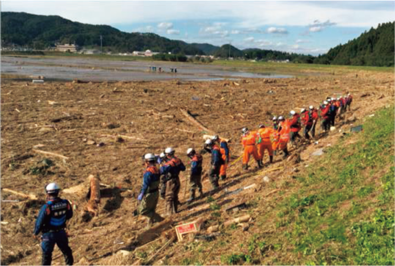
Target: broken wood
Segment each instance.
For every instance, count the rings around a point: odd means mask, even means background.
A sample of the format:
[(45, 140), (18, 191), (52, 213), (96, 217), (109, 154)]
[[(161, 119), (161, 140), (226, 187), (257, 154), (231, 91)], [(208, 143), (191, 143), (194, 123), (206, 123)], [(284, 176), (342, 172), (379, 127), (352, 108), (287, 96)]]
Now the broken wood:
[(181, 108), (180, 107), (180, 112), (193, 124), (197, 126), (201, 129), (206, 131), (212, 134), (216, 135), (215, 132), (207, 128), (193, 117), (190, 115), (188, 111)]
[(251, 217), (250, 215), (245, 215), (240, 217), (239, 217), (228, 221), (224, 223), (224, 226), (229, 226), (235, 223), (240, 223), (249, 221)]
[[(210, 139), (212, 139), (216, 136), (214, 135), (203, 135), (203, 139), (205, 140)], [(231, 139), (222, 138), (221, 136), (221, 139), (227, 142), (230, 142)]]
[(100, 203), (100, 185), (99, 178), (95, 177), (94, 175), (90, 175), (88, 178), (88, 179), (90, 182), (90, 200), (94, 200), (95, 202)]
[(119, 137), (126, 139), (131, 139), (135, 140), (148, 141), (145, 139), (141, 138), (132, 136), (120, 135), (115, 135), (117, 136), (111, 135), (100, 135), (103, 137), (120, 138)]
[(267, 197), (272, 194), (280, 190), (281, 189), (276, 189), (272, 191), (265, 195), (265, 197)]
[(27, 198), (31, 200), (38, 200), (38, 197), (36, 195), (32, 194), (27, 194), (13, 190), (6, 188), (1, 189), (6, 192), (8, 192), (22, 197)]
[(61, 158), (65, 160), (66, 160), (70, 158), (59, 154), (54, 153), (40, 150), (35, 149), (31, 150), (36, 153), (39, 153), (47, 155)]
[(160, 252), (166, 248), (172, 243), (173, 243), (175, 239), (174, 236), (167, 242), (154, 254), (146, 261), (146, 264), (150, 264), (148, 263), (153, 260)]

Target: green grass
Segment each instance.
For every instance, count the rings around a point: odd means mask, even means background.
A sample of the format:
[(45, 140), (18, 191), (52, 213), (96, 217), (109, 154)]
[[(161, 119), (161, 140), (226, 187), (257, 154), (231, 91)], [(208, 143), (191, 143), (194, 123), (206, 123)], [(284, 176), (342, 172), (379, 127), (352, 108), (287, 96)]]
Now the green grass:
[(263, 62), (255, 62), (236, 60), (215, 60), (212, 64), (220, 66), (224, 66), (236, 68), (248, 68), (248, 70), (253, 72), (268, 73), (282, 73), (293, 74), (303, 72), (307, 72), (311, 71), (318, 72), (336, 73), (352, 71), (357, 71), (361, 70), (366, 71), (393, 72), (395, 67), (381, 67), (359, 66), (349, 66), (331, 65), (309, 64), (285, 63)]
[[(380, 111), (372, 118), (367, 121), (357, 143), (346, 145), (348, 138), (344, 139), (334, 147), (329, 150), (327, 155), (315, 163), (306, 175), (298, 177), (303, 193), (298, 192), (285, 199), (280, 205), (280, 209), (277, 213), (277, 228), (284, 228), (284, 234), (278, 237), (286, 240), (296, 253), (302, 254), (302, 258), (297, 263), (310, 264), (393, 264), (394, 260), (394, 184), (393, 180), (394, 172), (393, 162), (394, 132), (394, 112), (392, 107)], [(290, 263), (284, 258), (283, 264)]]

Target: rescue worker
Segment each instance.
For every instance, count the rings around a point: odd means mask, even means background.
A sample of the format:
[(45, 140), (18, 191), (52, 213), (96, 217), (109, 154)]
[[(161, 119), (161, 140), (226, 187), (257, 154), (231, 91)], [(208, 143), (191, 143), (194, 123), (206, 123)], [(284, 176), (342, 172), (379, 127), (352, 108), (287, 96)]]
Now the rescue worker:
[(195, 192), (198, 187), (199, 195), (199, 199), (203, 195), (201, 179), (202, 173), (202, 169), (203, 157), (199, 154), (192, 148), (187, 149), (187, 156), (191, 159), (190, 164), (191, 162), (190, 181), (189, 179), (190, 189), (190, 197), (188, 201), (189, 202), (193, 201), (195, 198)]
[(326, 132), (329, 130), (330, 124), (328, 112), (329, 110), (329, 105), (327, 101), (324, 101), (323, 104), (320, 109), (321, 109), (322, 125), (322, 129), (325, 133)]
[(349, 93), (347, 93), (346, 102), (346, 110), (350, 110), (349, 111), (351, 110), (351, 105), (353, 98), (351, 94)]
[(166, 191), (165, 196), (167, 216), (178, 212), (178, 208), (179, 202), (178, 196), (180, 188), (180, 180), (179, 176), (180, 172), (186, 170), (185, 166), (181, 160), (175, 156), (175, 151), (172, 147), (165, 148), (165, 153), (167, 158), (167, 162), (160, 168), (160, 174), (165, 176), (165, 178), (168, 173), (170, 175), (166, 178), (161, 181), (166, 183)]
[(333, 97), (331, 100), (330, 109), (330, 126), (334, 126), (335, 124), (335, 120), (337, 113), (338, 107), (337, 109), (336, 101)]
[(212, 186), (212, 191), (213, 191), (219, 187), (219, 183), (218, 183), (220, 172), (221, 165), (224, 164), (220, 151), (220, 149), (211, 139), (207, 139), (205, 142), (204, 149), (211, 154), (211, 162), (210, 166), (211, 166), (209, 175), (209, 179)]
[[(160, 188), (160, 195), (162, 199), (165, 199), (166, 189), (166, 181), (164, 180), (170, 179), (170, 173), (167, 174), (162, 176), (161, 175)], [(167, 162), (167, 158), (164, 152), (162, 152), (157, 159), (157, 163), (161, 166), (162, 166)]]
[(311, 130), (311, 134), (314, 139), (315, 137), (315, 133), (316, 125), (318, 122), (319, 115), (318, 114), (318, 110), (313, 107), (314, 106), (309, 106), (309, 112), (310, 112), (313, 119), (313, 124)]
[(258, 154), (262, 167), (263, 165), (263, 158), (265, 150), (267, 150), (269, 155), (269, 159), (270, 163), (273, 163), (273, 152), (271, 140), (272, 135), (274, 130), (271, 128), (266, 127), (262, 124), (260, 125), (259, 126), (258, 132), (257, 149)]
[(291, 118), (289, 122), (290, 130), (291, 130), (290, 134), (290, 140), (293, 146), (294, 144), (295, 146), (295, 139), (297, 138), (301, 138), (301, 136), (299, 134), (300, 128), (301, 130), (300, 121), (300, 115), (298, 114), (293, 110), (291, 111), (290, 112), (290, 116)]
[(156, 207), (158, 202), (159, 196), (160, 172), (156, 165), (157, 158), (151, 153), (144, 154), (144, 163), (145, 171), (143, 175), (143, 182), (142, 186), (141, 191), (138, 197), (139, 205), (138, 210), (139, 214), (146, 216), (148, 219), (147, 227), (149, 228), (153, 223), (162, 221), (163, 219), (160, 215), (156, 213)]
[(42, 232), (41, 240), (42, 258), (42, 265), (51, 265), (52, 257), (52, 253), (56, 244), (63, 254), (66, 265), (73, 265), (74, 261), (72, 251), (68, 243), (68, 236), (65, 230), (67, 221), (72, 218), (73, 214), (72, 206), (68, 200), (59, 198), (60, 187), (55, 183), (49, 183), (45, 189), (47, 198), (47, 202), (41, 208), (35, 224), (34, 237), (38, 239), (38, 234)]
[(242, 137), (241, 142), (244, 148), (243, 160), (242, 169), (247, 170), (249, 166), (248, 165), (249, 160), (251, 155), (253, 155), (253, 156), (256, 161), (258, 165), (258, 169), (259, 168), (263, 167), (258, 154), (256, 144), (257, 136), (257, 132), (250, 132), (247, 128), (243, 128), (242, 131)]
[(224, 162), (225, 163), (221, 165), (220, 172), (220, 178), (221, 180), (225, 180), (226, 178), (226, 174), (227, 166), (229, 162), (230, 158), (230, 154), (228, 144), (226, 140), (222, 139), (217, 135), (215, 135), (212, 140), (218, 144), (219, 146), (221, 155)]
[(309, 133), (312, 128), (313, 124), (313, 120), (312, 113), (308, 111), (304, 108), (301, 111), (301, 117), (302, 115), (301, 121), (302, 119), (302, 123), (304, 126), (304, 137), (309, 140), (310, 138), (310, 137)]
[(272, 133), (272, 146), (273, 154), (276, 155), (278, 148), (280, 136), (281, 124), (284, 120), (285, 119), (281, 116), (277, 117), (279, 118), (275, 117), (273, 117), (273, 122), (275, 118), (276, 118), (276, 123), (274, 123), (275, 127), (275, 129)]
[(287, 147), (290, 139), (290, 134), (291, 130), (290, 125), (290, 120), (285, 120), (282, 116), (278, 118), (280, 122), (279, 125), (279, 136), (278, 149), (282, 151), (283, 151), (283, 159), (285, 159), (289, 154)]

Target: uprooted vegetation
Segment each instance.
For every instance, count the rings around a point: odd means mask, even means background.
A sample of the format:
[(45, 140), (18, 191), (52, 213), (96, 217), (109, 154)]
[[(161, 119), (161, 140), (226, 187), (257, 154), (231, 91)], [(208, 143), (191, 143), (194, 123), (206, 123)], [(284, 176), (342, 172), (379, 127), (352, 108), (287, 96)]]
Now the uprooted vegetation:
[[(62, 195), (76, 204), (75, 216), (69, 224), (70, 243), (78, 264), (254, 264), (326, 263), (335, 264), (378, 264), (386, 262), (392, 227), (389, 213), (393, 187), (389, 179), (393, 174), (390, 166), (392, 145), (388, 121), (393, 121), (393, 110), (387, 109), (368, 119), (362, 133), (349, 133), (351, 125), (360, 124), (375, 111), (393, 100), (393, 75), (382, 73), (359, 72), (357, 76), (353, 73), (336, 76), (331, 75), (288, 79), (202, 82), (174, 82), (64, 83), (28, 84), (16, 82), (2, 84), (2, 187), (25, 193), (28, 197), (2, 191), (2, 199), (10, 201), (2, 203), (2, 260), (11, 263), (37, 264), (40, 260), (40, 250), (35, 240), (31, 237), (35, 216), (44, 200), (44, 185), (55, 180), (66, 190)], [(204, 198), (180, 207), (180, 212), (156, 227), (145, 231), (145, 218), (133, 216), (142, 177), (141, 155), (147, 152), (159, 152), (168, 146), (174, 147), (182, 161), (188, 162), (185, 152), (190, 146), (200, 150), (203, 135), (208, 133), (189, 121), (180, 109), (184, 110), (209, 129), (231, 139), (232, 160), (236, 161), (240, 154), (239, 131), (244, 125), (255, 129), (260, 122), (269, 124), (271, 115), (286, 115), (290, 109), (314, 105), (327, 96), (349, 91), (356, 97), (351, 110), (338, 125), (336, 130), (318, 140), (318, 144), (307, 145), (299, 151), (302, 162), (282, 161), (278, 155), (274, 164), (258, 171), (241, 172), (240, 161), (229, 167), (229, 179), (221, 183), (221, 190), (210, 197), (206, 194), (210, 187), (207, 177), (209, 155), (204, 155)], [(100, 200), (98, 216), (86, 218), (83, 211), (89, 199), (89, 183), (86, 178), (91, 175), (100, 176)], [(189, 236), (182, 242), (174, 242), (174, 225), (198, 219), (206, 219), (201, 233)], [(183, 203), (188, 196), (186, 174), (182, 174), (180, 199)], [(225, 224), (233, 218), (251, 216), (247, 222)], [(56, 249), (54, 253), (54, 263), (64, 263), (60, 252)], [(311, 154), (318, 148), (324, 148), (324, 155), (316, 157)], [(163, 201), (159, 200), (158, 213), (164, 214)], [(38, 199), (28, 198), (33, 193)], [(372, 256), (372, 250), (379, 252)], [(211, 227), (213, 232), (205, 232)]]

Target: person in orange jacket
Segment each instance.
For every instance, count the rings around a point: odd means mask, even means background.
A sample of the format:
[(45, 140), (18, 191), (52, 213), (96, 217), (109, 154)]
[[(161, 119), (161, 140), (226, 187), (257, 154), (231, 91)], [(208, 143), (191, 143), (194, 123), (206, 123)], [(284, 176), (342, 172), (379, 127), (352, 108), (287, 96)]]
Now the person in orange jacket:
[(292, 144), (294, 144), (296, 138), (301, 138), (300, 134), (299, 136), (299, 131), (301, 130), (300, 119), (300, 115), (298, 114), (293, 110), (291, 112), (290, 110), (290, 115), (291, 119), (289, 120), (290, 132), (290, 140)]
[(269, 157), (270, 163), (273, 163), (273, 151), (272, 147), (271, 138), (272, 135), (274, 130), (272, 128), (266, 127), (262, 124), (260, 126), (259, 124), (258, 134), (257, 149), (260, 160), (262, 165), (263, 165), (263, 158), (265, 150), (267, 150), (269, 154)]
[(314, 139), (315, 135), (315, 131), (316, 125), (318, 122), (319, 115), (318, 114), (318, 110), (313, 107), (314, 106), (309, 106), (309, 111), (313, 119), (313, 124), (311, 130), (311, 134)]
[(262, 166), (259, 156), (257, 152), (256, 142), (257, 136), (257, 132), (250, 132), (247, 128), (243, 128), (242, 130), (243, 136), (242, 134), (241, 142), (244, 148), (243, 159), (243, 163), (242, 168), (246, 170), (248, 169), (248, 163), (251, 155), (254, 155), (253, 156), (257, 163), (259, 168), (263, 167)]
[(307, 111), (304, 107), (301, 111), (301, 117), (302, 125), (304, 125), (304, 136), (306, 139), (310, 139), (310, 137), (309, 133), (313, 125), (313, 120), (312, 113)]
[(226, 174), (227, 166), (229, 162), (230, 158), (230, 154), (228, 144), (228, 142), (223, 139), (222, 139), (217, 135), (215, 135), (213, 139), (213, 141), (218, 143), (219, 145), (221, 155), (223, 160), (224, 160), (224, 164), (221, 165), (220, 172), (220, 178), (221, 180), (225, 180), (226, 178)]
[(281, 115), (279, 118), (279, 127), (278, 134), (279, 138), (278, 145), (278, 149), (283, 151), (283, 158), (285, 159), (289, 154), (287, 147), (287, 145), (290, 139), (290, 134), (291, 130), (290, 125), (290, 120), (285, 120)]

